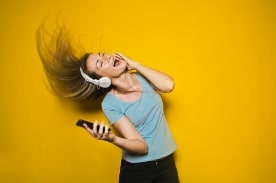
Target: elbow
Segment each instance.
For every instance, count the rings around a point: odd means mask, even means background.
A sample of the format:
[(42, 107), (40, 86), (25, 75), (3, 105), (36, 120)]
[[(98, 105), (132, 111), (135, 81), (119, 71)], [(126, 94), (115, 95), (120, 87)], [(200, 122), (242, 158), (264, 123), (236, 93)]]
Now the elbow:
[(134, 144), (130, 147), (123, 149), (126, 151), (131, 154), (136, 155), (140, 155), (140, 156), (148, 154), (148, 146), (146, 142), (142, 140), (143, 141), (139, 140), (134, 140), (135, 144)]
[(174, 90), (175, 86), (175, 84), (173, 80), (172, 81), (167, 83), (166, 87), (164, 88), (163, 92), (168, 93), (172, 92)]
[(145, 142), (142, 147), (141, 145), (141, 150), (140, 148), (139, 152), (136, 152), (140, 155), (144, 155), (148, 154), (148, 146)]
[(136, 145), (136, 151), (135, 149), (134, 154), (138, 155), (142, 155), (140, 156), (148, 154), (148, 147), (147, 143), (143, 140), (142, 141), (138, 141), (138, 143)]
[(148, 146), (145, 142), (145, 147), (143, 149), (143, 153), (142, 151), (143, 155), (149, 154), (148, 153)]
[(175, 87), (175, 83), (173, 81), (169, 84), (168, 88), (168, 92), (172, 92), (173, 91)]

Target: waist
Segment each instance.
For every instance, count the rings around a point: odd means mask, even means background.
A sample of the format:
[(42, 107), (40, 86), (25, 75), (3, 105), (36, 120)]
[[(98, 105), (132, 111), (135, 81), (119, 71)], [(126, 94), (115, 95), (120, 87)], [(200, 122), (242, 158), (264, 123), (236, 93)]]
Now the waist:
[(143, 162), (133, 163), (127, 161), (123, 159), (122, 158), (122, 162), (126, 164), (131, 164), (129, 165), (134, 164), (136, 165), (141, 164), (148, 164), (155, 163), (153, 164), (164, 162), (162, 161), (166, 161), (170, 159), (173, 159), (173, 153), (169, 155), (158, 159), (147, 161)]

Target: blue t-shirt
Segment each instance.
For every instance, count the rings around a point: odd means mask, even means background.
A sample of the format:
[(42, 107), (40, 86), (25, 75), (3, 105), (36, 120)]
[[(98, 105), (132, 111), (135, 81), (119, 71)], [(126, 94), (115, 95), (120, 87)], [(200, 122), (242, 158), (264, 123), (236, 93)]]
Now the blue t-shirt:
[(134, 155), (127, 152), (123, 150), (123, 159), (129, 162), (135, 163), (149, 161), (161, 158), (166, 156), (172, 153), (176, 150), (176, 145), (173, 139), (166, 120), (163, 109), (163, 104), (162, 100), (160, 96), (145, 78), (138, 74), (134, 74), (142, 86), (142, 92), (140, 98), (137, 100), (129, 102), (123, 101), (119, 99), (110, 92), (106, 95), (102, 102), (102, 108), (105, 115), (111, 124), (115, 123), (118, 120), (123, 116), (125, 116), (132, 122), (135, 127), (139, 132), (146, 142), (148, 146), (148, 153), (145, 155)]

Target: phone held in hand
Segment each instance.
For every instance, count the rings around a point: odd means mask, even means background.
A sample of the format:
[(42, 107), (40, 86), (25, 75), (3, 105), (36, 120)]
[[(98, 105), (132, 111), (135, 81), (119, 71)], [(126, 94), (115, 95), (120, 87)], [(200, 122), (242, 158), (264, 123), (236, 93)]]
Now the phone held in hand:
[[(92, 129), (93, 129), (93, 123), (89, 121), (81, 119), (79, 119), (76, 124), (77, 126), (85, 128), (83, 124), (85, 124), (83, 123), (87, 124), (87, 126)], [(97, 131), (99, 131), (100, 125), (97, 125)], [(108, 131), (112, 130), (110, 128), (109, 127)]]

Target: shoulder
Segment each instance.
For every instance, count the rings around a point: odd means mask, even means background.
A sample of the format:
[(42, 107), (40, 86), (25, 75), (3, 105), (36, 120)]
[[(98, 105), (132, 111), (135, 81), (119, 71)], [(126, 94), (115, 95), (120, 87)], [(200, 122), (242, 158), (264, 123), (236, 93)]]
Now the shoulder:
[(111, 92), (110, 90), (105, 96), (102, 101), (102, 105), (108, 105), (106, 104), (114, 103), (114, 99), (115, 101), (116, 99), (112, 93)]
[(140, 83), (143, 89), (144, 90), (148, 90), (146, 91), (150, 90), (154, 90), (153, 86), (151, 84), (144, 76), (139, 73), (134, 73), (135, 76)]

